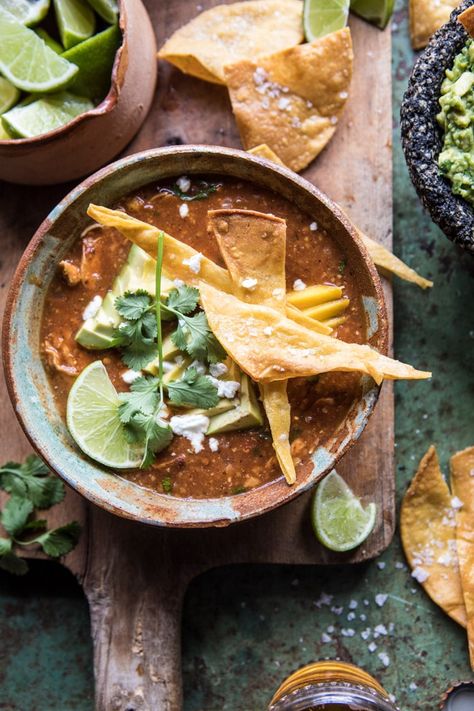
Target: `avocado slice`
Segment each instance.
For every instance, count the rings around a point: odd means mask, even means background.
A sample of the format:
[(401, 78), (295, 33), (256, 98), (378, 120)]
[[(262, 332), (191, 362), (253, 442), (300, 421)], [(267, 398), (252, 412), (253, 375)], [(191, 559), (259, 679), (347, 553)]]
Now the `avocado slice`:
[(210, 422), (206, 434), (213, 435), (225, 432), (252, 428), (263, 424), (263, 417), (255, 392), (253, 385), (250, 379), (246, 374), (242, 374), (241, 378), (240, 399), (240, 403), (235, 407), (230, 410), (210, 417)]
[[(121, 319), (114, 306), (115, 299), (128, 291), (136, 291), (142, 288), (155, 296), (155, 276), (156, 262), (149, 255), (136, 245), (131, 246), (127, 260), (118, 274), (113, 284), (112, 289), (108, 291), (96, 316), (86, 320), (77, 333), (75, 339), (79, 344), (88, 349), (97, 349), (101, 350), (113, 347), (114, 343), (113, 333)], [(166, 297), (174, 285), (172, 281), (162, 275), (162, 286), (161, 295)]]
[[(163, 361), (171, 361), (181, 353), (172, 340), (170, 333), (162, 340), (162, 345)], [(159, 372), (159, 358), (157, 357), (146, 366), (143, 370), (147, 373), (156, 376)], [(175, 380), (183, 374), (187, 366), (187, 364), (180, 376), (174, 376), (171, 378), (164, 379), (164, 383), (170, 380), (170, 379)], [(189, 366), (191, 359), (187, 363)], [(170, 371), (171, 374), (174, 371)]]

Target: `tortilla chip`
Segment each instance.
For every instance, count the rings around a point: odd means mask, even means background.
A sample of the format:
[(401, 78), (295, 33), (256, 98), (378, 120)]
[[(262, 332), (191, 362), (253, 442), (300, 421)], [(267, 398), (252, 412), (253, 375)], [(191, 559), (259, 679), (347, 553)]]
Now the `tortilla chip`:
[(400, 529), (403, 548), (410, 567), (420, 579), (420, 583), (433, 601), (438, 605), (454, 620), (465, 627), (468, 622), (464, 603), (456, 544), (456, 533), (454, 512), (451, 505), (451, 495), (447, 484), (442, 475), (435, 447), (431, 446), (421, 461), (417, 471), (403, 500), (400, 517)]
[(255, 155), (259, 157), (273, 162), (280, 165), (284, 165), (283, 161), (281, 160), (275, 152), (270, 149), (268, 145), (264, 144), (261, 144), (257, 146), (248, 150), (248, 153)]
[(408, 266), (391, 252), (380, 244), (376, 242), (359, 230), (357, 230), (359, 235), (364, 243), (372, 258), (376, 266), (396, 275), (403, 280), (417, 284), (417, 285), (424, 289), (433, 287), (433, 282), (421, 276), (414, 270)]
[[(234, 284), (234, 294), (244, 301), (254, 304), (266, 304), (285, 315), (286, 293), (285, 262), (286, 258), (286, 221), (275, 216), (247, 210), (229, 209), (208, 212), (209, 230), (215, 236)], [(275, 383), (260, 384), (260, 393), (271, 431), (274, 449), (280, 466), (289, 485), (296, 482), (295, 466), (292, 457), (289, 437), (291, 422), (291, 411), (287, 393), (287, 381), (283, 380)], [(244, 286), (246, 278), (255, 282), (250, 289)]]
[(289, 167), (296, 171), (303, 169), (319, 154), (334, 134), (340, 116), (347, 100), (352, 71), (352, 46), (350, 30), (345, 28), (307, 44), (296, 46), (258, 60), (248, 59), (225, 67), (225, 77), (243, 145), (247, 150), (264, 142)]
[(470, 447), (453, 455), (450, 460), (450, 476), (452, 493), (459, 501), (454, 502), (456, 509), (457, 541), (457, 549), (464, 600), (467, 616), (467, 630), (471, 668), (474, 669), (474, 447)]
[(370, 375), (379, 383), (384, 379), (422, 379), (431, 377), (431, 373), (418, 371), (412, 367), (382, 355), (367, 345), (352, 344), (306, 329), (268, 306), (248, 304), (201, 281), (199, 288), (201, 303), (206, 313), (210, 327), (226, 351), (251, 378), (258, 382), (270, 382), (297, 377), (305, 377), (331, 371), (358, 371)]
[(459, 15), (457, 19), (464, 27), (468, 33), (472, 36), (474, 36), (474, 6), (470, 6)]
[(227, 5), (218, 5), (200, 14), (173, 34), (160, 50), (158, 56), (172, 63), (184, 72), (205, 80), (220, 84), (224, 83), (224, 65), (247, 59), (255, 58), (298, 45), (304, 39), (302, 20), (302, 2), (298, 0), (251, 0)]
[(426, 46), (434, 32), (449, 20), (451, 12), (458, 6), (460, 0), (410, 0), (409, 10), (411, 43), (414, 49), (420, 49)]

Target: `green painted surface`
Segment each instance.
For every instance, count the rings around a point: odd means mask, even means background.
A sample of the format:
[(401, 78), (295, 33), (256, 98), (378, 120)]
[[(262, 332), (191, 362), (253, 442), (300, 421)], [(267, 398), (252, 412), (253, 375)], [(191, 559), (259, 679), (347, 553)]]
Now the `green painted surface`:
[[(434, 711), (438, 698), (452, 681), (471, 678), (463, 630), (438, 611), (402, 566), (403, 558), (397, 537), (390, 548), (377, 562), (351, 569), (304, 567), (251, 566), (216, 569), (193, 582), (186, 599), (183, 622), (185, 711), (262, 711), (280, 680), (301, 664), (326, 656), (352, 659), (377, 676), (396, 697), (402, 711)], [(395, 204), (395, 250), (405, 261), (436, 281), (435, 289), (427, 293), (407, 284), (395, 283), (396, 349), (398, 357), (435, 372), (432, 383), (397, 384), (397, 487), (400, 498), (414, 472), (417, 462), (432, 441), (437, 442), (444, 466), (453, 451), (474, 443), (473, 413), (474, 409), (474, 327), (472, 305), (474, 298), (474, 260), (453, 247), (423, 214), (407, 175), (398, 138), (398, 109), (413, 57), (408, 43), (406, 3), (399, 2), (394, 20)], [(92, 711), (92, 676), (87, 607), (74, 581), (53, 564), (36, 563), (27, 579), (15, 580), (0, 572), (0, 709), (11, 711)], [(374, 633), (365, 641), (359, 633), (382, 623), (389, 633), (376, 638), (377, 649), (372, 653), (367, 650)], [(373, 597), (380, 592), (389, 596), (382, 608), (377, 605)], [(322, 592), (333, 597), (330, 605), (318, 605)], [(391, 660), (385, 667), (377, 655), (385, 652)], [(326, 633), (335, 641), (321, 643), (321, 634)], [(342, 636), (341, 629), (354, 630), (354, 636)], [(356, 610), (349, 610), (351, 599), (359, 602)], [(339, 615), (330, 608), (344, 607)]]

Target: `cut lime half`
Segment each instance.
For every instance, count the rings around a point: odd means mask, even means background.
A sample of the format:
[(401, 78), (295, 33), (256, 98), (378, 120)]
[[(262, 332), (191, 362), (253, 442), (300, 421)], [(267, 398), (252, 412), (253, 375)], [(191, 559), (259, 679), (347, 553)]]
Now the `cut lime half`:
[(113, 24), (116, 22), (118, 14), (118, 6), (116, 0), (88, 0), (91, 7), (108, 23)]
[(366, 539), (373, 529), (376, 517), (376, 507), (375, 503), (370, 503), (364, 508), (360, 501), (341, 477), (334, 470), (317, 486), (312, 505), (312, 523), (315, 534), (319, 541), (330, 550), (340, 552), (348, 551), (357, 547)]
[(38, 24), (43, 20), (48, 12), (50, 4), (50, 0), (0, 0), (0, 7), (8, 12), (15, 17), (15, 19), (24, 25), (31, 26)]
[(9, 82), (9, 81), (2, 77), (0, 77), (0, 115), (7, 111), (16, 104), (19, 99), (20, 95), (20, 91)]
[(390, 20), (394, 7), (394, 0), (351, 0), (350, 4), (350, 8), (353, 12), (369, 22), (377, 26), (382, 29), (384, 29)]
[(77, 67), (58, 55), (46, 45), (44, 41), (33, 31), (21, 24), (9, 13), (0, 7), (0, 72), (17, 88), (30, 92), (47, 92), (59, 90), (69, 83), (78, 71)]
[(98, 360), (86, 367), (75, 381), (70, 391), (67, 403), (67, 425), (73, 438), (82, 451), (94, 460), (108, 467), (119, 469), (135, 468), (140, 466), (144, 453), (142, 447), (128, 442), (118, 412), (120, 401), (117, 393), (102, 362)]
[(81, 96), (87, 97), (97, 103), (103, 100), (111, 87), (112, 71), (116, 53), (122, 41), (122, 36), (118, 25), (114, 25), (64, 52), (63, 57), (80, 68), (69, 89)]
[(86, 98), (79, 97), (67, 92), (60, 92), (52, 95), (47, 95), (39, 99), (31, 101), (30, 99), (16, 106), (2, 116), (5, 127), (14, 138), (30, 138), (47, 133), (64, 125), (79, 115), (93, 108), (93, 103)]
[(348, 17), (350, 0), (305, 0), (303, 18), (305, 35), (308, 42), (324, 36), (341, 29), (346, 26)]
[(66, 50), (87, 39), (93, 35), (95, 30), (95, 15), (85, 0), (54, 0), (54, 4), (57, 22), (62, 43)]

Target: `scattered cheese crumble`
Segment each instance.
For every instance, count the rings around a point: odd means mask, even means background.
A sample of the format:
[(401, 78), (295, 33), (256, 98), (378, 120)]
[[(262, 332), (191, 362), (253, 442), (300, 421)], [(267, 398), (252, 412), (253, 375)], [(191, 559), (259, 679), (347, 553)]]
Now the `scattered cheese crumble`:
[(202, 253), (198, 253), (193, 255), (188, 259), (184, 259), (182, 262), (183, 265), (188, 266), (191, 271), (197, 275), (200, 271), (201, 265), (201, 261), (203, 257)]
[(211, 375), (216, 378), (227, 373), (228, 372), (228, 368), (226, 364), (224, 363), (217, 363), (213, 364), (210, 364), (209, 369)]
[(179, 189), (184, 193), (188, 192), (189, 189), (191, 185), (191, 183), (190, 179), (185, 176), (181, 176), (181, 177), (177, 179), (176, 183)]
[(217, 439), (213, 437), (210, 437), (208, 441), (210, 450), (213, 452), (217, 452), (219, 448), (219, 443)]
[(170, 421), (171, 428), (174, 434), (184, 437), (190, 441), (195, 453), (202, 452), (203, 446), (204, 435), (208, 428), (209, 424), (209, 418), (201, 414), (189, 414), (185, 415), (173, 416)]
[(312, 231), (317, 231), (318, 227), (317, 223), (318, 222), (314, 221), (310, 223), (309, 228)]
[(122, 373), (121, 377), (123, 381), (127, 384), (131, 384), (137, 379), (141, 376), (141, 372), (130, 369)]
[(92, 299), (87, 305), (84, 310), (82, 316), (83, 320), (85, 321), (96, 316), (102, 304), (102, 297), (99, 295), (95, 295)]
[(218, 394), (220, 398), (232, 399), (236, 397), (237, 393), (240, 389), (240, 382), (227, 380), (219, 380), (212, 376), (207, 376), (213, 385), (217, 388)]
[(380, 593), (375, 595), (375, 600), (376, 604), (380, 607), (383, 607), (388, 598), (388, 596), (389, 595)]
[(390, 664), (390, 659), (387, 653), (383, 652), (382, 652), (377, 655), (379, 659), (385, 667), (388, 667)]
[(182, 203), (179, 207), (179, 213), (181, 218), (183, 218), (183, 219), (187, 217), (189, 213), (189, 207), (186, 203)]
[(426, 570), (419, 566), (418, 566), (413, 569), (413, 570), (411, 574), (413, 578), (415, 578), (420, 584), (424, 582), (429, 578), (429, 574)]
[(296, 279), (293, 284), (293, 290), (297, 291), (301, 291), (305, 289), (306, 288), (306, 284), (300, 279)]

